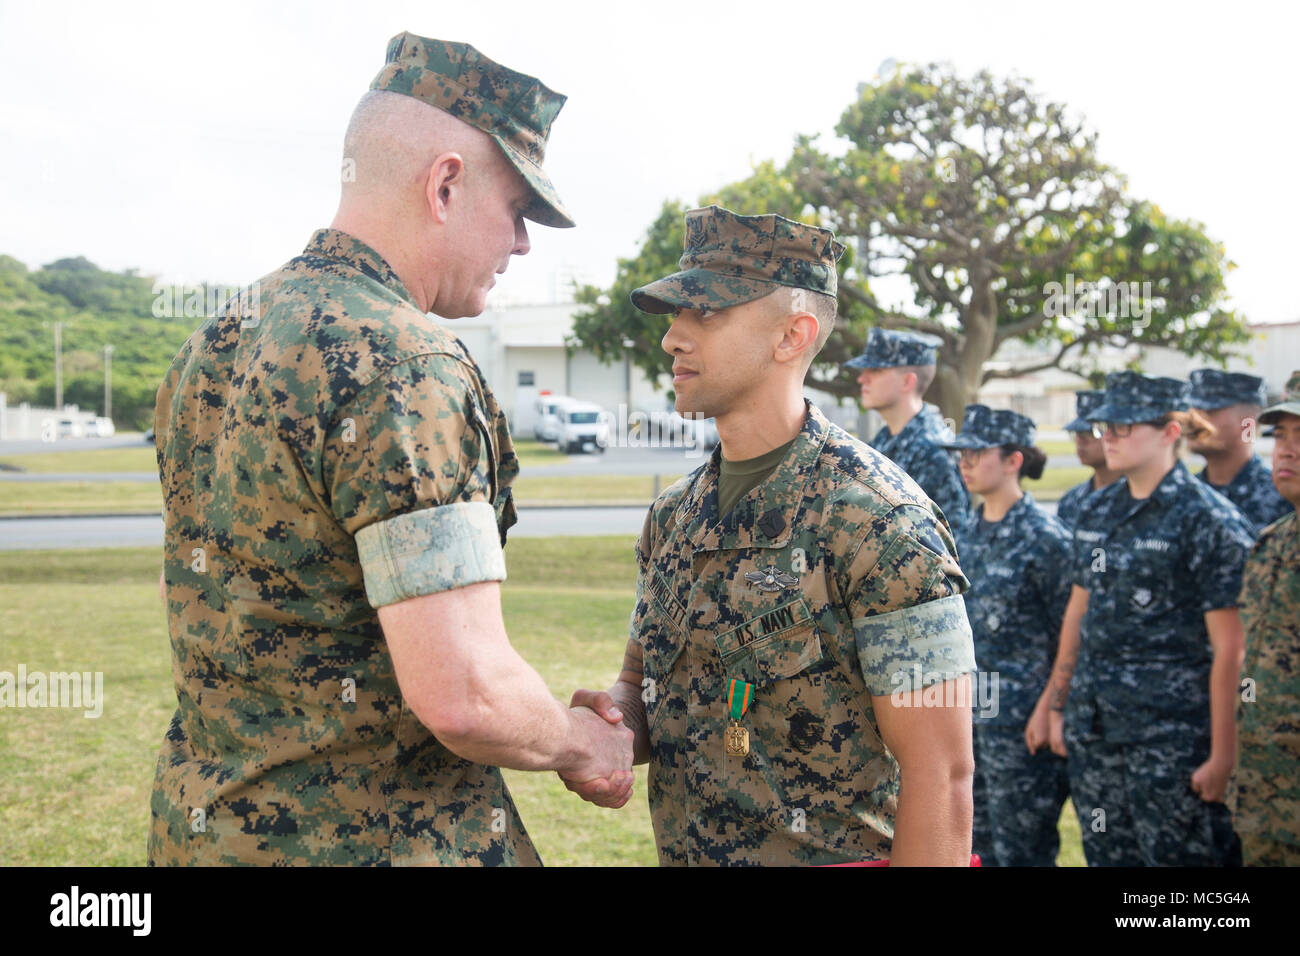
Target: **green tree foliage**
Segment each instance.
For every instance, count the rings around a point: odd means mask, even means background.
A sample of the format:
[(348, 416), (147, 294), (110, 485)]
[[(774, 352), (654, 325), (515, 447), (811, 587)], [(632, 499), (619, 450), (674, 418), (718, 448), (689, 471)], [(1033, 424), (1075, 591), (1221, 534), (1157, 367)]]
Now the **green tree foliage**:
[(24, 402), (51, 407), (55, 399), (54, 352), (54, 322), (62, 323), (64, 403), (102, 412), (104, 393), (104, 345), (112, 345), (113, 420), (119, 429), (151, 428), (156, 390), (175, 353), (203, 319), (198, 309), (160, 318), (154, 316), (154, 281), (131, 272), (107, 272), (81, 257), (61, 259), (33, 272), (12, 256), (0, 255), (0, 387), (11, 406)]
[[(1219, 363), (1249, 336), (1241, 319), (1225, 305), (1224, 277), (1233, 266), (1200, 224), (1169, 219), (1152, 203), (1129, 196), (1122, 176), (1096, 158), (1096, 137), (1061, 104), (1045, 102), (1024, 82), (981, 73), (966, 79), (942, 64), (903, 68), (862, 88), (835, 128), (842, 141), (823, 151), (814, 138), (800, 137), (786, 166), (762, 163), (749, 178), (700, 199), (750, 214), (773, 212), (830, 226), (859, 255), (841, 260), (840, 322), (811, 373), (819, 386), (839, 395), (857, 394), (852, 375), (839, 364), (861, 350), (869, 326), (919, 329), (941, 336), (940, 373), (926, 396), (954, 419), (985, 381), (1058, 366), (1086, 378), (1096, 373), (1096, 354), (1102, 345), (1166, 346)], [(651, 226), (637, 256), (621, 261), (611, 290), (583, 289), (578, 300), (590, 306), (575, 324), (575, 338), (609, 361), (627, 354), (651, 375), (666, 371), (671, 361), (657, 346), (668, 319), (637, 314), (626, 298), (632, 288), (675, 270), (682, 242), (681, 204), (668, 202)], [(1046, 357), (1023, 365), (989, 364), (1000, 345), (1014, 338), (1042, 345)], [(883, 304), (876, 293), (884, 276), (901, 276), (911, 288), (911, 304)]]

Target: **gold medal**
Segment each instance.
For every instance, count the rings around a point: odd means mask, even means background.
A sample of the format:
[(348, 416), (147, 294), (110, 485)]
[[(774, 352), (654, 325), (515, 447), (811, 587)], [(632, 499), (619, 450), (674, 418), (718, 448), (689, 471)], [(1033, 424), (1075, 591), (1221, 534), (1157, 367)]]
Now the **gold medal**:
[(740, 719), (745, 715), (752, 697), (753, 686), (745, 682), (734, 678), (729, 682), (728, 697), (728, 709), (731, 723), (724, 732), (725, 753), (729, 756), (747, 756), (750, 751), (748, 730), (740, 724)]
[(749, 752), (749, 732), (737, 722), (733, 722), (726, 730), (724, 734), (725, 749), (728, 756), (746, 756)]

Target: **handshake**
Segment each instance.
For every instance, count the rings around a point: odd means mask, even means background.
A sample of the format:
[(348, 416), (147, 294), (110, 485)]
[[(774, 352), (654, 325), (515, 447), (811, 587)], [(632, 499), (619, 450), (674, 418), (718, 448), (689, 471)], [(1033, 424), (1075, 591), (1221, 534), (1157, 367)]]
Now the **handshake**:
[(569, 714), (577, 738), (582, 741), (584, 754), (574, 766), (557, 772), (569, 790), (598, 806), (616, 809), (624, 806), (632, 794), (635, 734), (624, 722), (624, 715), (609, 693), (578, 689), (572, 696)]

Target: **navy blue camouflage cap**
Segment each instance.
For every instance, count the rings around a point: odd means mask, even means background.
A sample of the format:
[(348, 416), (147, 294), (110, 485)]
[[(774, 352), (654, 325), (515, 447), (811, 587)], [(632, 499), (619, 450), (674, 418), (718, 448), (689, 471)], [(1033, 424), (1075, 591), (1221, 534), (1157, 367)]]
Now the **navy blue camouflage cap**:
[(847, 368), (881, 368), (936, 365), (937, 361), (937, 348), (944, 343), (939, 337), (922, 333), (873, 327), (869, 332), (864, 353), (844, 363)]
[(994, 409), (982, 404), (973, 404), (966, 407), (960, 433), (952, 440), (942, 443), (941, 447), (980, 449), (1007, 445), (1032, 446), (1036, 436), (1035, 423), (1027, 417), (1006, 409)]
[(1131, 371), (1108, 373), (1103, 403), (1087, 414), (1089, 422), (1140, 423), (1158, 421), (1171, 411), (1188, 411), (1189, 384), (1185, 381), (1166, 377), (1151, 376)]
[(1291, 373), (1280, 402), (1263, 410), (1258, 419), (1261, 424), (1271, 425), (1276, 424), (1282, 414), (1288, 414), (1300, 416), (1300, 369)]
[(533, 77), (499, 65), (466, 43), (443, 41), (404, 32), (393, 37), (387, 45), (385, 64), (369, 86), (371, 90), (394, 92), (413, 97), (458, 118), (490, 135), (534, 192), (534, 200), (524, 215), (531, 220), (553, 227), (575, 226), (542, 165), (550, 128), (566, 100)]
[(1213, 410), (1236, 404), (1258, 405), (1263, 407), (1267, 402), (1267, 394), (1263, 378), (1249, 374), (1212, 369), (1198, 369), (1190, 373), (1190, 388), (1189, 403), (1191, 407), (1204, 410)]
[(778, 215), (743, 216), (715, 205), (686, 212), (684, 250), (676, 273), (633, 290), (629, 298), (637, 309), (652, 314), (667, 314), (684, 308), (713, 313), (761, 298), (783, 287), (798, 288), (837, 297), (837, 261), (846, 249), (829, 230), (794, 221)]
[(1063, 430), (1075, 432), (1091, 432), (1091, 425), (1088, 419), (1089, 413), (1101, 405), (1105, 395), (1104, 390), (1081, 390), (1075, 392), (1076, 398), (1076, 418), (1065, 426)]

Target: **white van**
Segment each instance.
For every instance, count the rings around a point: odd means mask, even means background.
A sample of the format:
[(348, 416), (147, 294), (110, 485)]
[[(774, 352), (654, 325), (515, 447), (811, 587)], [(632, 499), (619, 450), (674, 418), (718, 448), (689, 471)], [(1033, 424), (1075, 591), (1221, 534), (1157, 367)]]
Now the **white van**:
[(534, 435), (537, 440), (549, 442), (558, 440), (562, 426), (562, 409), (574, 401), (567, 396), (554, 394), (544, 394), (538, 396), (535, 402), (536, 417), (534, 427)]
[(589, 402), (571, 401), (562, 409), (562, 427), (557, 442), (559, 448), (566, 453), (604, 451), (609, 442), (609, 415), (600, 406)]

